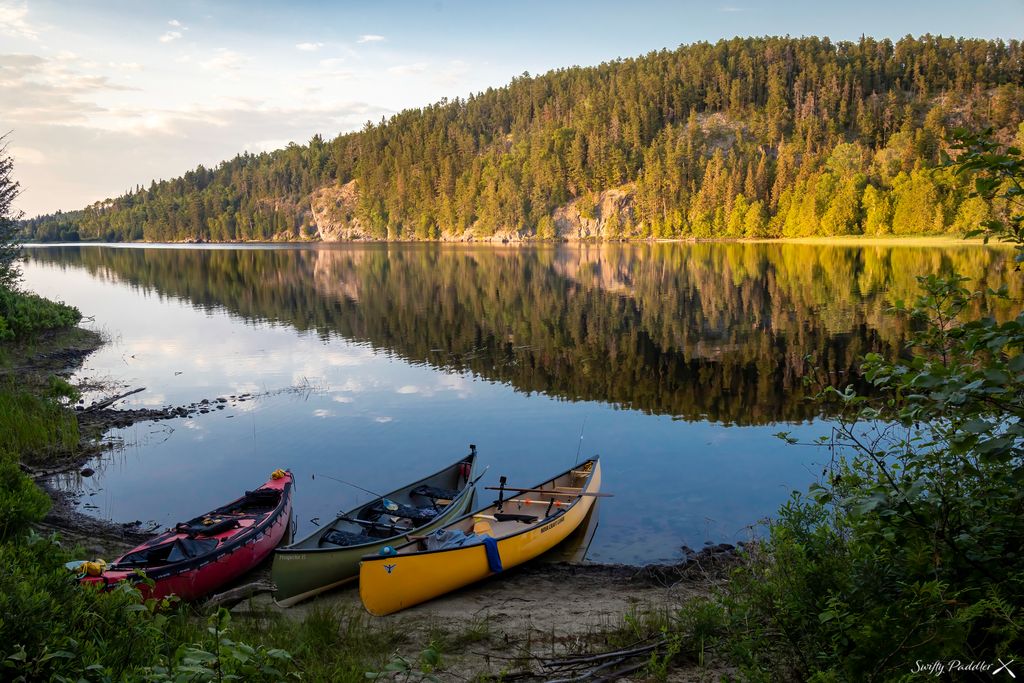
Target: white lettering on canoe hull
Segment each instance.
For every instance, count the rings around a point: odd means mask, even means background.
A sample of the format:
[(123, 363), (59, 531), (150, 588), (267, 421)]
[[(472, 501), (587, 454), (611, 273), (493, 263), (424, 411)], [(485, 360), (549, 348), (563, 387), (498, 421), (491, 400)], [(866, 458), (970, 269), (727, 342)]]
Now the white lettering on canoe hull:
[(556, 520), (546, 525), (540, 529), (540, 532), (543, 533), (557, 526), (565, 521), (565, 517), (561, 516)]

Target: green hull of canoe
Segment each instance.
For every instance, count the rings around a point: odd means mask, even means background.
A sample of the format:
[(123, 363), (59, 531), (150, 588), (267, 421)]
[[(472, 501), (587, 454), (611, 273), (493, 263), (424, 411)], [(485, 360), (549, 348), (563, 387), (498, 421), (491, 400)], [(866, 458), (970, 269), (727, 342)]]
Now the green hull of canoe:
[[(405, 536), (427, 534), (463, 514), (471, 508), (475, 494), (473, 486), (464, 484), (460, 494), (429, 523), (390, 538), (375, 539), (371, 542), (350, 546), (319, 545), (320, 537), (337, 526), (347, 526), (342, 517), (356, 517), (360, 511), (380, 499), (365, 504), (349, 512), (305, 538), (275, 552), (272, 568), (272, 579), (276, 586), (275, 599), (279, 605), (287, 607), (358, 578), (360, 560), (364, 555), (378, 553), (384, 546), (406, 542)], [(475, 458), (471, 455), (448, 468), (383, 497), (400, 503), (409, 504), (409, 491), (421, 485), (458, 489), (459, 466), (468, 460), (471, 464)]]

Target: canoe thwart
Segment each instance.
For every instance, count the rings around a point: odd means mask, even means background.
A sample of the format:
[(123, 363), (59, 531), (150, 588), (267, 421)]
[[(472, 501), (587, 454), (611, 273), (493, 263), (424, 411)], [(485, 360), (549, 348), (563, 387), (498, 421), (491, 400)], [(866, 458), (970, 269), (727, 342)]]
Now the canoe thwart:
[(612, 497), (614, 494), (597, 492), (581, 492), (571, 493), (554, 490), (529, 488), (522, 488), (505, 486), (504, 488), (488, 486), (490, 487), (483, 487), (488, 490), (508, 491), (522, 493), (534, 493), (558, 496), (577, 497), (581, 496), (602, 497)]
[(496, 513), (494, 516), (496, 520), (500, 522), (511, 521), (516, 521), (531, 524), (535, 523), (538, 519), (538, 517), (534, 515), (510, 513)]

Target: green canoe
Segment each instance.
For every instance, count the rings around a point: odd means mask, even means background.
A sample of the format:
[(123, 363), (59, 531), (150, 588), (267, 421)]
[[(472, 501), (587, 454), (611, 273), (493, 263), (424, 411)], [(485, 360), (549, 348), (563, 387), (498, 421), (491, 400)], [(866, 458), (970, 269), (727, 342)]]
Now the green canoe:
[(443, 470), (340, 515), (333, 521), (303, 539), (275, 551), (272, 569), (272, 579), (276, 585), (275, 600), (279, 605), (287, 607), (358, 578), (360, 559), (365, 555), (379, 552), (384, 546), (406, 541), (406, 536), (426, 534), (470, 510), (475, 496), (473, 470), (476, 459), (476, 447), (471, 445), (470, 454)]

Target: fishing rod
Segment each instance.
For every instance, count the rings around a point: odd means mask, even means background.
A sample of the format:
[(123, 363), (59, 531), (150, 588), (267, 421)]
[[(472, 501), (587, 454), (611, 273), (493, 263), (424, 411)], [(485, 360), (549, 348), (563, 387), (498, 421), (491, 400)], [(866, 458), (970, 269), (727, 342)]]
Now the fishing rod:
[(574, 466), (578, 465), (578, 461), (580, 454), (582, 445), (585, 426), (586, 424), (587, 416), (585, 415), (582, 422), (581, 427), (576, 455), (575, 459)]
[[(329, 475), (321, 474), (320, 476), (355, 488), (372, 495), (377, 498), (385, 499), (384, 495), (365, 488), (356, 484)], [(471, 481), (468, 485), (475, 485), (486, 473), (490, 466), (486, 466), (480, 474)], [(315, 472), (312, 477), (315, 481)]]
[[(322, 477), (350, 486), (372, 495), (378, 498), (383, 498), (383, 495), (370, 490), (350, 482), (328, 475), (321, 474)], [(315, 473), (311, 476), (315, 481)]]

